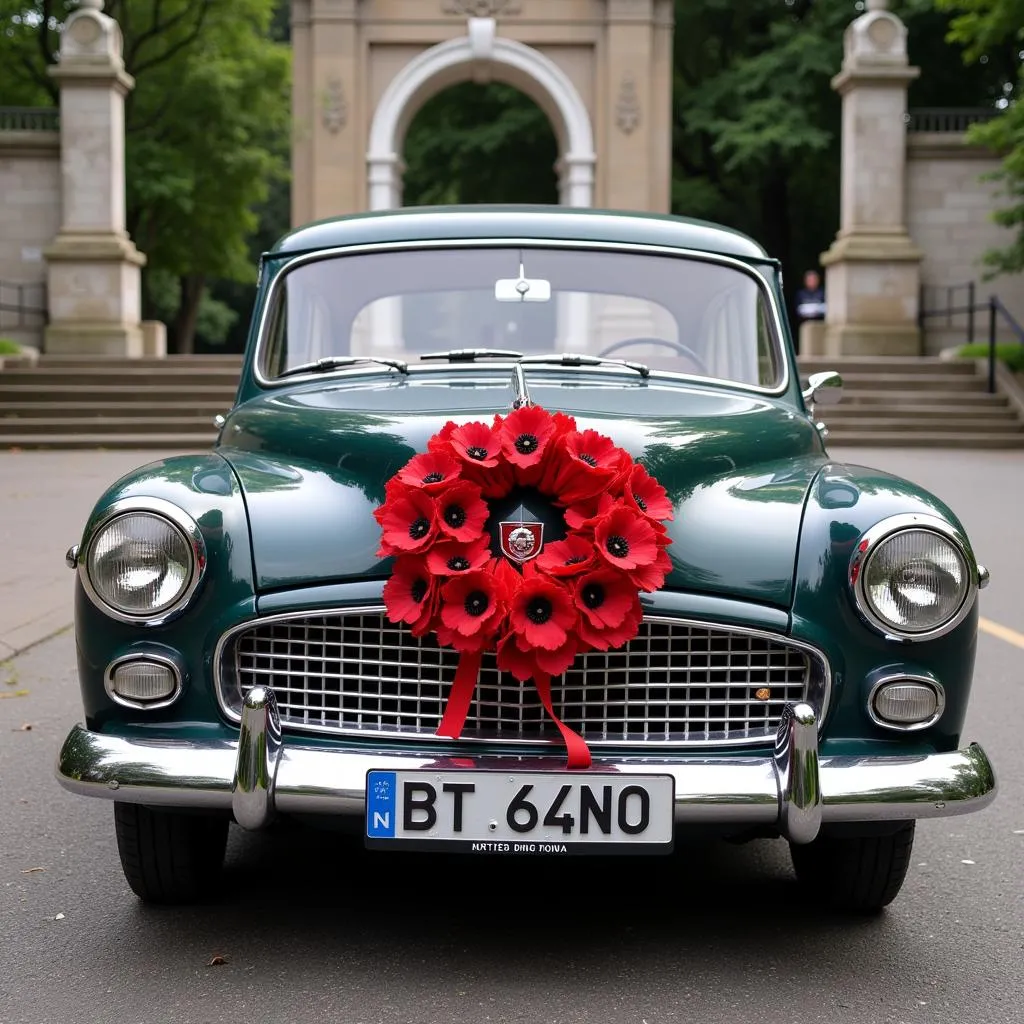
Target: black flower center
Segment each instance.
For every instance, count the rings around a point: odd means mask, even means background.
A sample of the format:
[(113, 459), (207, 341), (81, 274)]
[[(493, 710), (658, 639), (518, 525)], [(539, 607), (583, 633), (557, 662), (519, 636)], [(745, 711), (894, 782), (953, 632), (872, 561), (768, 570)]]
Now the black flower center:
[(581, 595), (583, 602), (587, 608), (593, 610), (602, 606), (605, 601), (606, 595), (603, 585), (596, 583), (589, 583), (583, 589)]
[(423, 478), (423, 484), (432, 484), (442, 482), (444, 478), (443, 474), (436, 472), (432, 472)]
[(518, 436), (514, 443), (515, 450), (524, 456), (532, 453), (537, 450), (539, 442), (536, 436), (532, 434), (524, 434)]
[(444, 514), (444, 519), (447, 525), (455, 529), (459, 529), (465, 524), (467, 517), (465, 510), (459, 505), (453, 504), (446, 507)]
[(570, 566), (584, 563), (588, 560), (586, 556), (578, 555), (574, 555), (565, 560), (565, 565)]
[(550, 600), (542, 596), (536, 596), (530, 600), (526, 608), (526, 615), (535, 624), (541, 625), (547, 622), (551, 617), (553, 613), (553, 608)]
[(487, 449), (477, 446), (468, 448), (467, 453), (470, 458), (478, 461), (482, 461), (488, 457), (488, 453)]
[(447, 561), (447, 568), (454, 572), (464, 572), (470, 568), (470, 564), (469, 560), (462, 556), (454, 556)]
[(489, 606), (489, 598), (486, 592), (478, 590), (468, 594), (464, 602), (464, 608), (467, 614), (473, 617), (479, 617), (485, 613)]
[(583, 453), (579, 455), (579, 460), (596, 469), (598, 463), (596, 457), (587, 453)]
[(426, 536), (430, 529), (430, 523), (428, 519), (424, 517), (420, 517), (413, 522), (409, 528), (409, 536), (414, 540), (419, 540)]
[(635, 495), (635, 501), (639, 509), (643, 512), (647, 513), (648, 507), (646, 501), (641, 497)]
[(412, 598), (415, 603), (421, 603), (425, 598), (428, 588), (428, 582), (421, 578), (414, 581), (410, 589), (410, 593)]
[(613, 557), (624, 558), (629, 554), (629, 543), (625, 538), (619, 535), (610, 536), (605, 544), (608, 551)]

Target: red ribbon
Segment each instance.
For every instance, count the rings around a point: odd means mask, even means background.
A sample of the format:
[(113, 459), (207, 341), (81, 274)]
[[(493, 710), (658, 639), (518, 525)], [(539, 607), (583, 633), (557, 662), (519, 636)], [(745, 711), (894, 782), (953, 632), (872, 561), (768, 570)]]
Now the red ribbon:
[[(472, 652), (461, 655), (444, 713), (437, 730), (436, 735), (457, 739), (461, 736), (477, 683), (482, 660), (482, 652)], [(533, 679), (543, 707), (560, 732), (567, 750), (567, 769), (585, 769), (591, 767), (592, 759), (587, 743), (578, 733), (561, 721), (554, 710), (551, 695), (551, 678), (547, 673), (539, 672)]]

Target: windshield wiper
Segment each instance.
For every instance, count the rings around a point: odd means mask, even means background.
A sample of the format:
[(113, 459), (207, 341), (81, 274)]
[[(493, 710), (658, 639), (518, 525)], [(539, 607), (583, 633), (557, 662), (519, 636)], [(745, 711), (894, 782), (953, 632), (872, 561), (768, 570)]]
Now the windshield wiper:
[(424, 354), (420, 356), (420, 360), (447, 360), (451, 362), (472, 362), (478, 359), (494, 358), (499, 359), (521, 359), (523, 354), (517, 351), (486, 348), (464, 348)]
[(565, 366), (591, 366), (610, 365), (624, 367), (635, 371), (645, 378), (650, 375), (650, 369), (644, 364), (625, 360), (572, 353), (555, 353), (526, 356), (520, 360), (522, 364), (556, 365)]
[(306, 373), (322, 373), (362, 363), (376, 363), (393, 368), (404, 374), (408, 374), (408, 367), (406, 362), (395, 359), (358, 356), (348, 356), (344, 357), (327, 357), (290, 367), (277, 375), (278, 379)]

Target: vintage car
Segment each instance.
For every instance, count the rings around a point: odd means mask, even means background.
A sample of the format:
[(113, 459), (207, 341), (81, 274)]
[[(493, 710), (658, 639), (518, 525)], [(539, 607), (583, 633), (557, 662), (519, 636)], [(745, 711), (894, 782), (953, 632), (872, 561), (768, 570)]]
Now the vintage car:
[[(58, 780), (72, 792), (112, 800), (120, 859), (130, 886), (143, 901), (180, 904), (208, 896), (220, 876), (229, 823), (251, 830), (298, 820), (357, 832), (371, 849), (475, 855), (662, 854), (695, 837), (788, 840), (797, 877), (814, 899), (853, 911), (878, 911), (896, 896), (907, 872), (916, 819), (978, 811), (996, 796), (993, 768), (977, 743), (960, 745), (975, 659), (979, 591), (988, 581), (957, 518), (940, 499), (897, 476), (830, 458), (815, 410), (841, 395), (837, 373), (814, 374), (802, 389), (785, 310), (780, 265), (744, 234), (683, 218), (552, 207), (411, 208), (340, 218), (295, 229), (262, 259), (254, 318), (234, 407), (221, 418), (213, 450), (155, 461), (115, 482), (99, 500), (66, 560), (74, 570), (78, 668), (85, 715), (59, 751)], [(479, 502), (474, 538), (436, 533), (434, 561), (411, 557), (434, 531), (464, 526)], [(502, 601), (502, 632), (468, 634)], [(470, 498), (439, 512), (450, 475)], [(601, 586), (616, 589), (621, 603), (598, 623)], [(565, 461), (549, 473), (537, 460), (543, 447)], [(461, 699), (456, 728), (442, 722)]]

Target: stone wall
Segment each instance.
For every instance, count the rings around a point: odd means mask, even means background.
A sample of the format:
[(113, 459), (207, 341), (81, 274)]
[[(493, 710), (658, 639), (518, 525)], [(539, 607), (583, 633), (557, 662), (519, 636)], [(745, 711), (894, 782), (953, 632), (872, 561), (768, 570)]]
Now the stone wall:
[[(45, 308), (45, 286), (47, 271), (43, 250), (51, 244), (60, 226), (60, 137), (57, 131), (6, 128), (0, 123), (0, 290), (0, 305), (16, 303), (17, 285), (26, 285), (23, 294), (27, 303)], [(22, 316), (0, 308), (0, 336), (37, 348), (41, 346), (44, 321), (41, 315)]]
[[(963, 134), (952, 132), (912, 132), (908, 137), (906, 184), (907, 225), (915, 245), (923, 251), (921, 278), (926, 290), (926, 306), (933, 308), (947, 301), (943, 288), (977, 282), (977, 301), (985, 301), (990, 294), (997, 294), (1019, 321), (1024, 324), (1024, 275), (1002, 276), (989, 282), (983, 281), (982, 255), (987, 249), (1005, 246), (1012, 238), (1010, 231), (992, 222), (992, 211), (1000, 206), (999, 183), (979, 179), (1000, 165), (997, 156), (983, 149), (967, 145)], [(925, 354), (936, 354), (943, 348), (962, 343), (966, 335), (967, 316), (959, 316), (949, 325), (943, 320), (929, 320), (925, 325)], [(976, 318), (976, 340), (987, 340), (987, 314), (979, 313)], [(967, 291), (963, 288), (954, 293), (954, 305), (967, 304)]]

